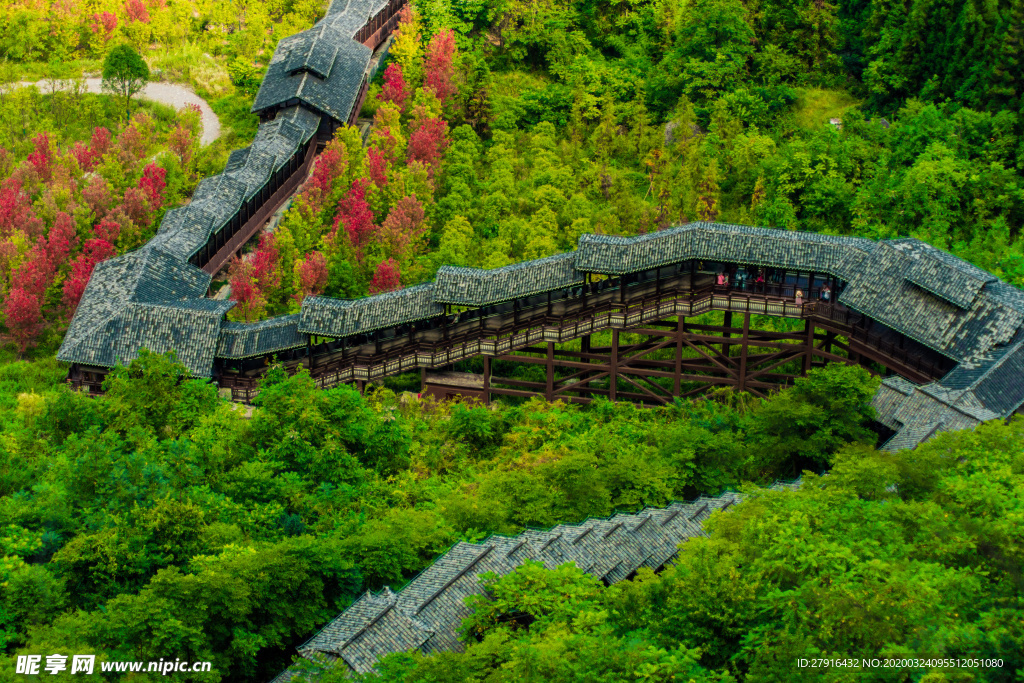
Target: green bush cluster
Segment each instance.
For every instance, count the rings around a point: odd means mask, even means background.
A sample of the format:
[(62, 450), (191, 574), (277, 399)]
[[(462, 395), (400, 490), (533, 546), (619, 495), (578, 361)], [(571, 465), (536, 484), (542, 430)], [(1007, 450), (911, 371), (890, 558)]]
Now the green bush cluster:
[[(270, 370), (252, 413), (218, 398), (215, 385), (192, 379), (169, 357), (144, 352), (132, 365), (115, 369), (105, 382), (106, 395), (92, 399), (59, 386), (59, 369), (40, 375), (38, 363), (4, 365), (0, 462), (0, 603), (0, 629), (7, 653), (75, 649), (117, 659), (156, 659), (167, 654), (210, 661), (223, 678), (269, 678), (289, 660), (291, 649), (367, 588), (398, 587), (455, 542), (657, 505), (750, 481), (769, 482), (807, 466), (823, 468), (846, 443), (874, 444), (868, 401), (875, 383), (862, 369), (835, 366), (813, 373), (792, 391), (765, 401), (703, 400), (650, 409), (601, 401), (587, 408), (536, 400), (515, 407), (433, 403), (380, 387), (364, 395), (346, 386), (321, 391), (303, 371), (289, 378), (280, 368)], [(807, 438), (779, 430), (786, 421), (806, 426)], [(819, 421), (836, 425), (826, 440), (811, 427)]]

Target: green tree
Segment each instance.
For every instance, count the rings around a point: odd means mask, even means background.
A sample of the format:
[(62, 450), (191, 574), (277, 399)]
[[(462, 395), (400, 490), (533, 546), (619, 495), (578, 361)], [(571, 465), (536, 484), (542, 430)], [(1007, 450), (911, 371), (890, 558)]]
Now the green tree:
[(878, 383), (864, 368), (835, 363), (821, 369), (813, 370), (805, 377), (797, 379), (794, 387), (765, 401), (752, 418), (749, 434), (753, 447), (752, 462), (758, 475), (769, 477), (796, 477), (803, 468), (820, 469), (828, 467), (831, 455), (841, 446), (850, 442), (874, 443), (876, 435), (869, 427), (875, 413), (869, 402)]
[(104, 60), (102, 71), (102, 78), (103, 88), (125, 99), (126, 122), (130, 117), (130, 103), (132, 97), (143, 90), (150, 77), (149, 67), (139, 54), (130, 45), (120, 44), (111, 49)]

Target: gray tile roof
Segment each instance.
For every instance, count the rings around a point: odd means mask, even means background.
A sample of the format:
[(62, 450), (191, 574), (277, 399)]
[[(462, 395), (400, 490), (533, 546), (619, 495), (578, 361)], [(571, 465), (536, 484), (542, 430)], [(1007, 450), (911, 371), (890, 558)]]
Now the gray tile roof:
[[(1024, 313), (1003, 303), (1008, 297), (1004, 289), (994, 297), (987, 292), (988, 283), (975, 276), (976, 269), (962, 262), (955, 267), (948, 262), (960, 260), (948, 255), (944, 259), (932, 258), (935, 250), (917, 241), (913, 245), (901, 239), (895, 243), (881, 242), (865, 260), (839, 298), (840, 302), (958, 361), (981, 358), (996, 346), (1007, 343), (1024, 323)], [(953, 293), (946, 281), (958, 283), (959, 294)]]
[(603, 235), (584, 235), (580, 237), (576, 267), (582, 271), (615, 275), (636, 272), (692, 259), (734, 262), (768, 267), (811, 270), (821, 273), (828, 273), (846, 279), (843, 265), (849, 263), (851, 253), (869, 252), (875, 244), (868, 239), (703, 222), (695, 222), (653, 233), (627, 238)]
[[(469, 595), (486, 595), (478, 577), (487, 572), (505, 576), (528, 559), (541, 560), (549, 569), (572, 561), (588, 573), (609, 583), (624, 580), (640, 567), (660, 567), (675, 557), (679, 544), (693, 537), (706, 535), (701, 524), (715, 510), (723, 510), (743, 500), (743, 495), (730, 491), (716, 498), (702, 498), (690, 503), (675, 503), (665, 508), (647, 508), (635, 514), (617, 514), (607, 519), (589, 519), (578, 525), (561, 525), (546, 531), (529, 529), (515, 537), (493, 536), (480, 543), (458, 542), (396, 594), (387, 587), (377, 594), (366, 593), (298, 649), (304, 656), (325, 655), (340, 657), (354, 672), (368, 673), (382, 655), (416, 649), (426, 653), (464, 649), (456, 635), (462, 620), (471, 613), (464, 602)], [(770, 488), (796, 488), (797, 484)]]
[(176, 351), (179, 359), (194, 376), (210, 376), (221, 319), (234, 303), (203, 298), (210, 281), (208, 274), (151, 245), (98, 264), (89, 282), (57, 356), (59, 360), (108, 367), (133, 360), (143, 346), (155, 352)]
[[(297, 100), (339, 122), (346, 122), (358, 96), (364, 75), (372, 54), (371, 49), (351, 39), (354, 32), (346, 34), (336, 24), (322, 22), (310, 30), (284, 39), (279, 42), (252, 107), (253, 113), (271, 109), (293, 100)], [(315, 66), (313, 71), (303, 69), (304, 65)], [(327, 73), (319, 76), (317, 71)]]
[(265, 355), (284, 350), (300, 347), (306, 345), (306, 337), (298, 332), (299, 313), (294, 315), (281, 316), (253, 323), (225, 322), (221, 326), (216, 355), (221, 358), (236, 359)]
[(342, 300), (325, 297), (307, 297), (303, 302), (298, 328), (298, 332), (333, 337), (340, 337), (358, 333), (364, 333), (433, 317), (444, 313), (444, 306), (435, 302), (433, 297), (434, 285), (430, 283), (354, 300)]
[(586, 275), (575, 268), (576, 252), (569, 252), (490, 270), (483, 269), (445, 266), (439, 268), (435, 282), (434, 300), (443, 303), (478, 307), (533, 295), (583, 283)]
[[(897, 377), (886, 378), (872, 401), (880, 422), (899, 431), (883, 448), (891, 450), (916, 446), (921, 440), (941, 431), (973, 428), (984, 421), (1009, 417), (1024, 404), (1024, 339), (995, 350), (981, 362), (962, 363), (939, 381), (918, 386)], [(931, 425), (936, 429), (924, 430), (924, 425)]]
[(198, 185), (189, 204), (166, 213), (156, 236), (150, 243), (184, 260), (188, 260), (205, 245), (213, 234), (217, 233), (229, 222), (243, 204), (253, 198), (267, 183), (275, 172), (287, 164), (290, 158), (312, 138), (319, 125), (319, 116), (300, 107), (292, 107), (282, 113), (273, 121), (261, 125), (251, 146), (232, 153), (223, 173), (205, 178)]

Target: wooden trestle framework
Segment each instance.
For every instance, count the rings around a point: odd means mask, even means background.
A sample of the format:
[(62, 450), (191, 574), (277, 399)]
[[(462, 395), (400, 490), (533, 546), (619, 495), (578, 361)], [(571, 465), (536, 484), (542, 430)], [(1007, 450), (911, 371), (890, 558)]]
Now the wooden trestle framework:
[[(631, 286), (619, 279), (589, 283), (560, 298), (557, 294), (531, 306), (516, 301), (494, 309), (463, 311), (351, 339), (311, 339), (307, 347), (279, 357), (291, 371), (303, 364), (321, 388), (354, 382), (361, 390), (366, 383), (404, 372), (421, 370), (424, 391), (444, 399), (459, 396), (488, 402), (496, 396), (531, 397), (586, 403), (597, 397), (661, 404), (726, 385), (762, 397), (827, 362), (844, 362), (900, 375), (914, 382), (927, 382), (944, 375), (954, 362), (841, 305), (819, 301), (797, 302), (784, 291), (746, 292), (706, 285), (691, 289), (689, 282), (703, 279), (699, 273)], [(268, 359), (254, 359), (247, 367), (222, 368), (215, 379), (236, 400), (248, 402), (255, 396)], [(494, 375), (510, 362), (542, 367), (544, 381)], [(799, 319), (803, 329), (780, 331), (758, 330), (758, 316)], [(482, 356), (483, 374), (435, 374), (431, 372)], [(691, 318), (713, 311), (724, 312), (721, 325), (701, 324)], [(593, 346), (594, 334), (610, 330), (610, 343)]]
[[(872, 321), (835, 305), (817, 301), (803, 304), (751, 294), (710, 291), (690, 299), (691, 308), (724, 311), (722, 325), (691, 323), (682, 315), (629, 327), (619, 321), (610, 322), (610, 344), (598, 346), (591, 345), (592, 334), (583, 334), (576, 349), (554, 341), (527, 344), (503, 354), (483, 355), (483, 373), (473, 382), (451, 382), (450, 375), (433, 378), (423, 370), (423, 386), (430, 393), (447, 398), (458, 396), (490, 402), (496, 396), (535, 397), (585, 404), (598, 397), (663, 405), (719, 387), (729, 387), (763, 397), (830, 361), (862, 365), (875, 372), (880, 368), (922, 383), (942, 376), (950, 367), (940, 359), (906, 352), (907, 340), (889, 340), (870, 330)], [(530, 364), (544, 369), (544, 382), (494, 375), (495, 362)], [(757, 315), (802, 318), (802, 329), (786, 332), (756, 329)], [(657, 302), (642, 302), (635, 308), (626, 307), (617, 317), (649, 319)], [(561, 321), (545, 327), (547, 338), (557, 331), (560, 340), (576, 325)]]

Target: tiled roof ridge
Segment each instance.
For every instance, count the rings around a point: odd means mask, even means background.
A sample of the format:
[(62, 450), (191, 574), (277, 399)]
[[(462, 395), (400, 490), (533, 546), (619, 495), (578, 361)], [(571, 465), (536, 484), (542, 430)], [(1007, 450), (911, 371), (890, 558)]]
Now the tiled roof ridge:
[[(303, 657), (314, 658), (318, 652), (343, 659), (352, 670), (362, 673), (369, 671), (382, 654), (403, 651), (397, 647), (408, 643), (406, 630), (395, 642), (397, 649), (380, 651), (389, 641), (388, 627), (375, 628), (389, 613), (397, 611), (402, 629), (421, 629), (424, 644), (440, 634), (417, 618), (461, 583), (459, 595), (484, 593), (477, 580), (478, 575), (490, 569), (473, 570), (493, 558), (496, 567), (508, 573), (528, 559), (540, 560), (552, 568), (564, 563), (545, 556), (554, 541), (566, 542), (565, 535), (570, 534), (569, 544), (576, 547), (586, 538), (583, 554), (599, 560), (581, 569), (610, 583), (622, 580), (644, 565), (656, 569), (673, 560), (679, 544), (694, 536), (704, 536), (703, 523), (714, 510), (725, 510), (743, 500), (749, 494), (727, 491), (715, 497), (702, 496), (691, 502), (675, 501), (664, 507), (647, 507), (635, 512), (616, 512), (607, 517), (589, 517), (576, 524), (561, 524), (548, 530), (528, 528), (513, 536), (494, 534), (479, 542), (458, 541), (395, 593), (387, 585), (376, 593), (366, 592), (298, 648)], [(449, 644), (454, 643), (459, 620), (454, 617), (469, 611), (454, 611), (450, 601), (441, 616), (443, 635)], [(355, 641), (372, 634), (376, 656), (370, 662), (361, 655), (347, 656), (346, 651)], [(793, 490), (801, 486), (798, 479), (791, 482), (777, 482), (761, 490)], [(527, 548), (526, 557), (516, 560), (508, 559)], [(536, 538), (551, 535), (543, 544), (536, 544)], [(286, 671), (274, 681), (289, 680)], [(601, 524), (608, 527), (594, 532)], [(454, 564), (448, 560), (461, 556)]]

